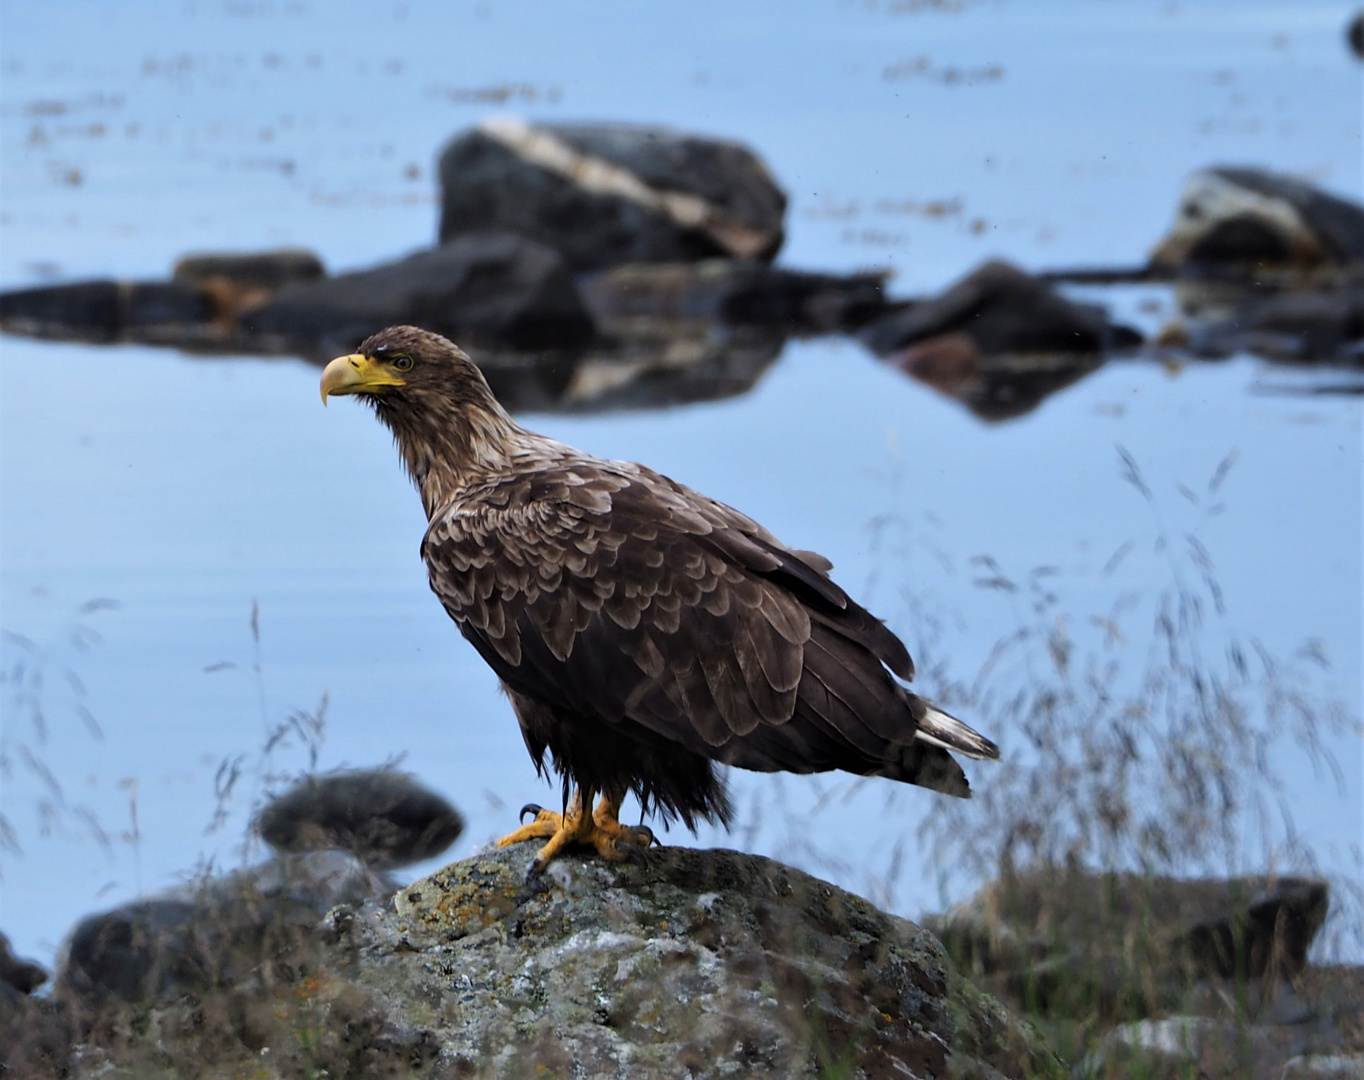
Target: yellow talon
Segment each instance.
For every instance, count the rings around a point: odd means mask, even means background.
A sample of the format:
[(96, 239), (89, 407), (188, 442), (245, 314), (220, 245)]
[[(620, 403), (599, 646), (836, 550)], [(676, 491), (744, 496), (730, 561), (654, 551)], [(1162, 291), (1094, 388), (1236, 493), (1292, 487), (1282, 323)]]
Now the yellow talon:
[(580, 789), (575, 792), (565, 815), (531, 806), (526, 808), (537, 810), (534, 820), (496, 841), (499, 848), (533, 839), (549, 838), (534, 859), (533, 870), (542, 870), (567, 844), (590, 846), (602, 857), (610, 861), (621, 861), (640, 853), (654, 841), (653, 833), (648, 828), (622, 825), (618, 819), (621, 796), (603, 796), (590, 816), (583, 812), (584, 802), (590, 802), (591, 792)]

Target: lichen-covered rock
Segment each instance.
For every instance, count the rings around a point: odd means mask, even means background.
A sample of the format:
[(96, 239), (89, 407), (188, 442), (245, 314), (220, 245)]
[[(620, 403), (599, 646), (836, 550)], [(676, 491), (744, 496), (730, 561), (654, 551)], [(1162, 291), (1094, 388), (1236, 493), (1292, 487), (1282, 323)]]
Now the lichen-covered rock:
[(932, 935), (844, 891), (770, 860), (726, 851), (655, 849), (641, 864), (607, 864), (593, 857), (563, 856), (536, 882), (525, 877), (535, 846), (524, 845), (463, 860), (403, 889), (388, 903), (337, 907), (310, 941), (281, 952), (232, 987), (109, 1019), (71, 1056), (77, 1077), (132, 1078), (152, 1065), (171, 1074), (285, 1076), (558, 1077), (675, 1080), (729, 1077), (810, 1078), (1060, 1077), (1064, 1069), (1029, 1028), (953, 972)]
[(440, 1060), (492, 1076), (523, 1077), (542, 1065), (553, 1075), (681, 1077), (726, 1076), (813, 1077), (840, 1061), (855, 1075), (950, 1076), (954, 1065), (977, 1060), (1011, 1076), (1047, 1060), (1026, 1031), (985, 998), (964, 992), (949, 1006), (949, 975), (936, 940), (909, 923), (884, 914), (855, 896), (769, 860), (730, 852), (666, 849), (641, 866), (611, 866), (596, 860), (565, 859), (553, 864), (541, 887), (528, 889), (523, 878), (531, 851), (500, 852), (455, 864), (398, 893), (392, 913), (372, 913), (351, 922), (347, 936), (375, 970), (368, 980), (391, 1004), (388, 1014), (415, 1023), (406, 1002), (423, 1001), (425, 1017), (416, 1026), (442, 1028)]

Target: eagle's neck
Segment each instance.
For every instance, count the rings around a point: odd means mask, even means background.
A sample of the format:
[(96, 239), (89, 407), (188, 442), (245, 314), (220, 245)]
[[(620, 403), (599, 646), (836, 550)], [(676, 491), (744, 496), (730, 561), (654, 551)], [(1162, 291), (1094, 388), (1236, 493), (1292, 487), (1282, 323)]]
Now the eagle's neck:
[(402, 460), (420, 495), (429, 520), (436, 511), (474, 487), (507, 470), (527, 434), (491, 397), (488, 402), (463, 403), (438, 409), (387, 409), (380, 403), (376, 411), (393, 432)]

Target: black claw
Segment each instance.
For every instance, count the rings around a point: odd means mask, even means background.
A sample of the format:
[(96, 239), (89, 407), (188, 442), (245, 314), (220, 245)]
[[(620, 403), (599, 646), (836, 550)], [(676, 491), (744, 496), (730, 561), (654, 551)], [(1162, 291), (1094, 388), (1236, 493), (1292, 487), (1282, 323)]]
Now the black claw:
[(657, 845), (662, 846), (660, 842), (650, 827), (642, 824), (636, 827), (637, 833), (642, 834), (644, 838), (643, 847), (646, 848)]
[(537, 816), (543, 811), (543, 807), (537, 804), (531, 803), (526, 803), (520, 810), (518, 814), (518, 821), (523, 823), (528, 812), (533, 818)]

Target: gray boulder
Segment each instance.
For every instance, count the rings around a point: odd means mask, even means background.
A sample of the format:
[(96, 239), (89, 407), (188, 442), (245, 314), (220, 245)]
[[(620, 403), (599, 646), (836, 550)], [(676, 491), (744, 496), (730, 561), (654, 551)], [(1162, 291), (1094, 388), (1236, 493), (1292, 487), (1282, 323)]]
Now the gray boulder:
[(442, 203), (439, 237), (441, 242), (488, 229), (508, 229), (558, 250), (575, 271), (588, 271), (625, 263), (688, 261), (717, 257), (772, 260), (782, 243), (786, 199), (759, 158), (738, 144), (651, 127), (616, 124), (527, 124), (506, 119), (489, 121), (449, 142), (439, 157)]
[(373, 869), (387, 869), (434, 857), (449, 847), (463, 831), (464, 819), (447, 800), (418, 783), (411, 775), (385, 768), (307, 775), (281, 794), (271, 799), (254, 819), (253, 828), (268, 844), (281, 853), (331, 849), (347, 850)]
[(111, 998), (135, 1005), (170, 1000), (187, 993), (197, 993), (237, 982), (269, 958), (309, 934), (319, 918), (338, 903), (357, 903), (389, 893), (393, 883), (373, 873), (350, 854), (332, 850), (284, 856), (238, 872), (202, 880), (184, 888), (141, 900), (83, 919), (66, 944), (54, 994), (82, 1016), (95, 1015)]
[(1114, 1028), (1074, 1069), (1074, 1080), (1123, 1080), (1135, 1076), (1148, 1080), (1185, 1080), (1188, 1076), (1211, 1080), (1280, 1080), (1285, 1059), (1276, 1049), (1271, 1033), (1230, 1020), (1217, 1020), (1201, 1017), (1175, 1016), (1157, 1020), (1144, 1020)]
[(338, 907), (328, 915), (310, 944), (274, 959), (219, 995), (183, 1000), (98, 1026), (72, 1056), (75, 1077), (131, 1078), (149, 1070), (226, 1076), (264, 1067), (272, 1075), (483, 1077), (517, 1080), (530, 1076), (670, 1080), (741, 1076), (760, 1078), (1029, 1077), (1061, 1075), (1061, 1066), (1028, 1027), (957, 977), (932, 936), (846, 892), (769, 860), (725, 851), (655, 850), (639, 865), (610, 865), (595, 858), (561, 857), (535, 886), (525, 882), (534, 844), (462, 860), (400, 891), (391, 903)]
[(926, 919), (956, 961), (1002, 995), (1041, 1014), (1150, 1016), (1183, 1003), (1199, 980), (1262, 981), (1267, 988), (1281, 978), (1296, 977), (1306, 966), (1308, 949), (1328, 910), (1328, 888), (1324, 882), (1289, 877), (1192, 880), (1057, 868), (1013, 874), (987, 886), (973, 898), (942, 915)]
[(416, 324), (466, 344), (500, 346), (521, 349), (572, 348), (592, 339), (593, 322), (562, 259), (551, 249), (505, 231), (462, 236), (444, 246), (370, 269), (284, 286), (266, 304), (242, 315), (243, 333), (256, 338), (281, 338), (319, 355), (354, 349), (369, 334), (394, 324)]
[(1186, 183), (1174, 224), (1150, 256), (1154, 266), (1187, 270), (1280, 268), (1301, 270), (1364, 263), (1364, 208), (1292, 177), (1253, 167), (1219, 167), (1193, 174)]

